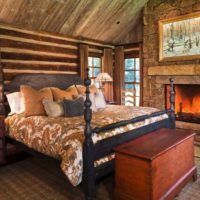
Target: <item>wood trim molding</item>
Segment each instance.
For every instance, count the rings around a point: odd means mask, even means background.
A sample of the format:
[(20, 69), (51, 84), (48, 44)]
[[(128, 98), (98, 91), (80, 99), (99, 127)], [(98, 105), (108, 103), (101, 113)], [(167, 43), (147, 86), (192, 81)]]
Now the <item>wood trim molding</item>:
[(183, 65), (179, 65), (173, 64), (175, 65), (170, 65), (156, 66), (148, 67), (148, 75), (154, 76), (155, 75), (195, 75), (200, 75), (200, 64), (193, 64)]
[(136, 48), (130, 48), (124, 49), (124, 52), (137, 51), (141, 50), (140, 49), (139, 47), (134, 47)]
[(97, 53), (103, 54), (103, 50), (93, 49), (94, 48), (90, 48), (89, 47), (88, 52)]

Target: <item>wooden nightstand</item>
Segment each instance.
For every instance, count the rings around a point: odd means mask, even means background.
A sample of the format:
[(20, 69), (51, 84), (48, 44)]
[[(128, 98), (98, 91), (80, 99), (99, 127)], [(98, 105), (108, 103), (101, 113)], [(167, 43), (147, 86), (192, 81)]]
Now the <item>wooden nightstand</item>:
[(0, 116), (0, 165), (4, 164), (5, 162), (5, 132), (4, 121), (4, 117), (2, 116)]

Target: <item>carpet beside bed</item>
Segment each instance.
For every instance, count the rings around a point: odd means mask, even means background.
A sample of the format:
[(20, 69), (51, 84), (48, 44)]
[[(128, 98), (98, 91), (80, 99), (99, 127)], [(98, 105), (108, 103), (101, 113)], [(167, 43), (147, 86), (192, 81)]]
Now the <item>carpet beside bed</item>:
[[(10, 165), (8, 165), (0, 168), (1, 189), (0, 196), (0, 200), (45, 200), (84, 200), (84, 195), (81, 189), (81, 186), (77, 187), (73, 187), (67, 180), (65, 176), (61, 171), (57, 163), (52, 160), (47, 160), (33, 157)], [(190, 182), (184, 187), (179, 195), (175, 200), (184, 200), (188, 199), (193, 200), (200, 200), (200, 158), (195, 159), (198, 170), (198, 178), (196, 182)], [(114, 179), (113, 174), (103, 180), (99, 185), (97, 192), (97, 200), (111, 200), (114, 187)]]

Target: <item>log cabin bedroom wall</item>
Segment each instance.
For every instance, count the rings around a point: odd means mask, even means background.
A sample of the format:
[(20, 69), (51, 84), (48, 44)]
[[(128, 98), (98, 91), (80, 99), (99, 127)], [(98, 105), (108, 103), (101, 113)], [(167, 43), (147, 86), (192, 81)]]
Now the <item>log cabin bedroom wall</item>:
[(80, 74), (79, 51), (80, 44), (88, 45), (88, 55), (102, 57), (104, 48), (109, 48), (113, 49), (113, 45), (105, 44), (98, 42), (86, 40), (81, 40), (73, 38), (66, 37), (59, 34), (53, 34), (46, 32), (40, 32), (9, 25), (0, 24), (0, 43), (1, 61), (3, 69), (4, 74), (4, 79), (5, 83), (13, 79), (15, 75), (25, 73), (31, 73), (35, 74), (39, 73), (54, 74)]

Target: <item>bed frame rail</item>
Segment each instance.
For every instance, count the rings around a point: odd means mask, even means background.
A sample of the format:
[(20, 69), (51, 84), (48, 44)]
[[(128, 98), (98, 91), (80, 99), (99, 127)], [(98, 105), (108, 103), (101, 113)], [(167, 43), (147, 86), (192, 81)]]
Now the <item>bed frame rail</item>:
[(99, 128), (98, 127), (93, 129), (92, 131), (93, 133), (97, 133), (97, 134), (101, 132), (107, 131), (118, 127), (125, 126), (132, 123), (136, 123), (142, 121), (143, 121), (149, 118), (158, 116), (164, 114), (165, 114), (170, 111), (168, 110), (164, 111), (160, 111), (147, 115), (140, 116), (135, 118), (133, 118), (129, 120), (125, 120), (111, 124), (107, 125), (103, 127)]
[(110, 154), (113, 153), (113, 148), (121, 144), (137, 138), (142, 136), (153, 131), (157, 130), (161, 128), (170, 128), (170, 123), (169, 119), (165, 119), (158, 122), (153, 123), (146, 126), (141, 127), (124, 133), (108, 138), (101, 140), (95, 144), (94, 149), (94, 156), (95, 160), (97, 160)]

